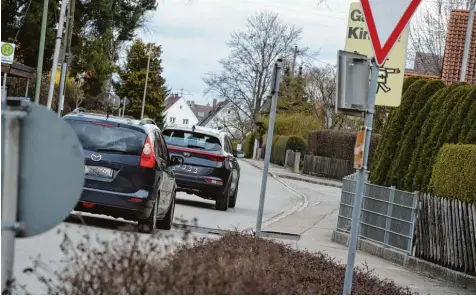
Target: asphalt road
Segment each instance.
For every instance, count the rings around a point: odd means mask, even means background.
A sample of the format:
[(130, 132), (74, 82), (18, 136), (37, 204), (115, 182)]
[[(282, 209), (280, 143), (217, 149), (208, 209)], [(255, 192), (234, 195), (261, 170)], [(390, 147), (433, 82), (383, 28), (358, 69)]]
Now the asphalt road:
[[(46, 292), (38, 282), (36, 276), (27, 275), (22, 272), (24, 268), (32, 265), (32, 260), (40, 255), (42, 261), (46, 263), (54, 270), (58, 270), (62, 256), (60, 246), (65, 234), (74, 242), (79, 241), (83, 235), (98, 236), (106, 240), (112, 240), (120, 235), (118, 229), (133, 222), (118, 220), (104, 216), (88, 215), (82, 215), (82, 220), (74, 219), (69, 222), (63, 223), (46, 233), (33, 237), (16, 240), (14, 273), (19, 283), (27, 285), (28, 292), (36, 294)], [(262, 176), (262, 171), (255, 168), (240, 160), (241, 174), (238, 197), (236, 207), (225, 212), (214, 210), (214, 202), (183, 193), (179, 193), (174, 217), (192, 221), (195, 217), (199, 227), (210, 229), (232, 230), (236, 229), (241, 230), (255, 228)], [(305, 199), (287, 186), (269, 176), (263, 219), (263, 227), (307, 205)], [(181, 234), (180, 230), (175, 229), (163, 232), (177, 236)], [(197, 236), (203, 236), (200, 232)]]

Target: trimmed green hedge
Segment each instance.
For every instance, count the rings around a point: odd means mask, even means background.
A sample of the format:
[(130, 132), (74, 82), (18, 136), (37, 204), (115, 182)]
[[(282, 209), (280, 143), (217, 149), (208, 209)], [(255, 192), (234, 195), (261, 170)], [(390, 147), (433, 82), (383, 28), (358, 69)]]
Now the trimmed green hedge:
[(410, 86), (415, 82), (422, 79), (426, 79), (426, 78), (419, 76), (412, 76), (404, 80), (402, 90), (402, 96), (403, 96)]
[(436, 100), (439, 94), (438, 91), (446, 86), (444, 84), (441, 80), (431, 80), (426, 83), (418, 93), (412, 106), (412, 110), (407, 116), (401, 136), (400, 141), (395, 145), (394, 149), (396, 157), (393, 160), (390, 173), (387, 176), (386, 183), (395, 185), (400, 188), (402, 187), (406, 171), (410, 163), (413, 150), (416, 148), (416, 144), (421, 128), (431, 109), (434, 100)]
[(437, 195), (442, 196), (449, 197), (466, 202), (476, 202), (476, 145), (462, 144), (445, 144), (438, 153), (437, 159), (432, 171), (431, 186), (432, 192)]
[(251, 158), (253, 155), (253, 153), (254, 141), (256, 137), (255, 133), (251, 132), (253, 133), (251, 133), (247, 135), (243, 144), (243, 152), (245, 153), (245, 157), (247, 158)]
[(476, 144), (476, 96), (475, 98), (476, 92), (476, 88), (471, 92), (470, 96), (472, 96), (473, 101), (468, 110), (463, 122), (460, 133), (458, 137), (460, 143), (471, 144)]
[[(347, 160), (352, 161), (354, 160), (354, 151), (357, 133), (355, 132), (328, 130), (322, 130), (320, 131), (314, 131), (309, 134), (308, 138), (309, 148), (309, 152), (315, 155), (330, 158)], [(382, 136), (378, 134), (373, 134), (370, 145), (369, 160), (369, 165), (372, 161), (377, 147)]]

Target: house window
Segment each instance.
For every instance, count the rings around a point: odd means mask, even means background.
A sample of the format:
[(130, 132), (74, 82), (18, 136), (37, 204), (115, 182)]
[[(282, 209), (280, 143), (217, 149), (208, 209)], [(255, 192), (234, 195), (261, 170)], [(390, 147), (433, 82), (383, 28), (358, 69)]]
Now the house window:
[(183, 124), (188, 124), (189, 120), (187, 119), (183, 119)]
[(205, 115), (205, 113), (203, 112), (198, 112), (198, 117), (204, 117)]
[(231, 110), (228, 110), (228, 114), (232, 113), (231, 112)]
[(175, 123), (175, 117), (170, 117), (169, 119), (170, 123)]
[(180, 109), (184, 108), (182, 107), (184, 106), (180, 105)]

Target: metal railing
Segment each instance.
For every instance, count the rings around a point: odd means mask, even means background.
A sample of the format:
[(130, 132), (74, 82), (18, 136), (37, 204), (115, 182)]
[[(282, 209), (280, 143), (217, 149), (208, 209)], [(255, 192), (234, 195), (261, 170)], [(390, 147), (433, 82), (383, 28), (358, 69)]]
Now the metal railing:
[[(362, 203), (362, 212), (360, 222), (359, 237), (363, 238), (391, 247), (405, 251), (411, 255), (413, 247), (413, 240), (415, 224), (415, 219), (418, 196), (417, 192), (413, 193), (394, 189), (396, 187), (385, 187), (371, 184), (366, 182), (364, 187), (364, 191)], [(350, 231), (354, 198), (355, 196), (356, 176), (353, 174), (343, 178), (343, 184), (338, 218), (337, 229), (343, 231)]]

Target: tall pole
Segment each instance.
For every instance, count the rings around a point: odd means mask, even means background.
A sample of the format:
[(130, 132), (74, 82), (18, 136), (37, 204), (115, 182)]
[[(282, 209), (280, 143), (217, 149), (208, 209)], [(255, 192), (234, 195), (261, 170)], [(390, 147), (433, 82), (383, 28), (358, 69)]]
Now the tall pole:
[(466, 29), (465, 41), (463, 54), (461, 70), (460, 75), (460, 82), (464, 82), (466, 81), (468, 61), (472, 36), (474, 17), (474, 15), (476, 11), (476, 0), (472, 0), (470, 6), (467, 26)]
[(49, 87), (47, 103), (46, 108), (51, 109), (53, 98), (55, 82), (56, 73), (58, 62), (60, 51), (61, 44), (63, 33), (64, 21), (66, 9), (68, 1), (64, 0), (61, 5), (60, 16), (58, 26), (56, 41), (54, 53), (53, 57), (53, 61)]
[(41, 26), (40, 41), (38, 58), (37, 65), (36, 81), (35, 88), (35, 94), (34, 101), (35, 103), (39, 103), (39, 99), (41, 86), (41, 82), (43, 65), (44, 52), (46, 32), (47, 21), (48, 11), (48, 6), (49, 0), (44, 0), (42, 20)]
[(293, 58), (291, 71), (290, 72), (292, 78), (294, 75), (295, 66), (296, 62), (298, 48), (296, 45), (294, 48)]
[(149, 48), (148, 59), (147, 66), (146, 77), (145, 82), (143, 96), (142, 102), (141, 117), (140, 119), (143, 119), (144, 115), (145, 103), (147, 91), (147, 87), (149, 71), (150, 62), (151, 54), (151, 49), (149, 45)]
[(271, 146), (273, 135), (276, 112), (279, 90), (280, 83), (282, 70), (282, 59), (278, 59), (274, 66), (274, 68), (271, 86), (272, 101), (269, 122), (267, 138), (267, 143), (266, 147), (264, 164), (261, 187), (257, 219), (256, 228), (256, 236), (259, 237), (261, 236), (261, 231), (265, 199), (269, 166), (270, 159), (271, 153)]
[[(254, 102), (253, 109), (253, 121), (255, 124), (255, 131), (256, 133), (257, 129), (256, 123), (258, 119), (257, 117), (259, 110), (257, 95), (257, 91), (258, 75), (258, 66), (259, 65), (255, 64), (255, 68), (253, 70), (255, 74), (254, 84), (253, 89), (253, 98)], [(253, 147), (253, 159), (259, 159), (259, 157), (257, 154), (259, 143), (258, 139), (255, 136)]]
[(5, 173), (2, 182), (2, 205), (1, 212), (2, 216), (1, 243), (1, 270), (2, 294), (11, 294), (9, 281), (12, 279), (13, 271), (14, 249), (14, 241), (16, 236), (16, 232), (18, 228), (17, 219), (18, 196), (19, 192), (19, 185), (20, 137), (20, 122), (21, 118), (19, 112), (18, 107), (10, 106), (7, 99), (6, 110), (2, 110), (2, 117), (5, 117), (5, 155), (9, 156), (4, 158)]
[(65, 38), (63, 48), (63, 55), (60, 60), (63, 62), (61, 70), (60, 82), (59, 93), (59, 100), (57, 112), (58, 116), (62, 116), (61, 115), (63, 109), (65, 92), (65, 86), (68, 68), (69, 64), (71, 60), (71, 42), (74, 22), (74, 18), (75, 0), (70, 0), (68, 12), (68, 16), (66, 30), (67, 38)]
[(357, 176), (354, 202), (353, 207), (351, 227), (351, 232), (349, 242), (347, 263), (345, 272), (345, 276), (343, 294), (346, 295), (350, 295), (352, 286), (353, 273), (354, 267), (358, 236), (361, 211), (361, 207), (365, 180), (365, 174), (368, 164), (368, 159), (372, 128), (373, 124), (374, 111), (378, 80), (379, 68), (374, 57), (372, 60), (371, 77), (368, 96), (368, 109), (365, 115), (365, 137), (363, 161), (363, 166), (357, 172)]

